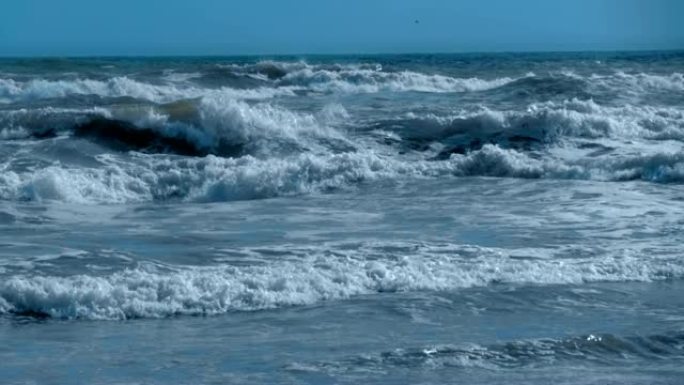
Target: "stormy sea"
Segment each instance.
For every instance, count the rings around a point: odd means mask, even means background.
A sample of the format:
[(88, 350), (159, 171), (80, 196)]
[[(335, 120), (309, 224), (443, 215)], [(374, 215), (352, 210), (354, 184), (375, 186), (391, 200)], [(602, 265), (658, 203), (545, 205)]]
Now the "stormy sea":
[(550, 384), (683, 384), (684, 372), (684, 52), (652, 52), (270, 57), (76, 58), (0, 59), (0, 383), (7, 384)]

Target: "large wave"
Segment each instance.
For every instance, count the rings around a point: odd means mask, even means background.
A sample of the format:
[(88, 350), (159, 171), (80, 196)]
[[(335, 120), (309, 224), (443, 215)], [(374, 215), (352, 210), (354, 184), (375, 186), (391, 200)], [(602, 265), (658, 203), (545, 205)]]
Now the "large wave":
[[(475, 140), (482, 145), (488, 143), (502, 143), (506, 141), (555, 142), (569, 137), (591, 139), (608, 138), (627, 139), (684, 140), (684, 112), (674, 107), (631, 106), (613, 107), (603, 106), (591, 100), (572, 99), (559, 102), (531, 103), (525, 109), (495, 110), (483, 107), (441, 115), (409, 113), (394, 118), (363, 123), (368, 129), (389, 132), (398, 135), (402, 140), (424, 142), (440, 142), (454, 147), (461, 146), (462, 151), (473, 148), (467, 144)], [(214, 95), (196, 99), (182, 100), (165, 104), (121, 102), (93, 108), (60, 108), (48, 107), (0, 111), (0, 131), (6, 139), (20, 132), (40, 137), (48, 136), (49, 132), (67, 131), (95, 119), (121, 120), (135, 125), (142, 129), (152, 129), (162, 136), (185, 137), (197, 147), (209, 153), (223, 141), (243, 143), (253, 141), (257, 138), (281, 138), (287, 136), (296, 139), (297, 134), (318, 132), (330, 136), (342, 137), (328, 128), (329, 122), (349, 121), (350, 116), (340, 104), (327, 105), (319, 114), (296, 113), (274, 104), (264, 103), (252, 104), (223, 95)]]
[[(3, 135), (8, 138), (34, 135), (41, 138), (60, 127), (68, 134), (87, 139), (122, 152), (96, 152), (90, 155), (95, 168), (56, 159), (35, 167), (15, 167), (14, 163), (25, 165), (26, 152), (6, 153), (0, 181), (0, 198), (5, 199), (113, 203), (171, 200), (211, 201), (260, 198), (346, 189), (365, 181), (464, 176), (490, 176), (528, 178), (592, 179), (609, 181), (636, 180), (669, 183), (684, 183), (684, 156), (681, 150), (681, 140), (684, 136), (684, 115), (676, 108), (643, 106), (605, 107), (591, 101), (574, 100), (531, 104), (526, 110), (500, 111), (481, 109), (441, 116), (410, 113), (400, 119), (377, 121), (357, 133), (336, 128), (336, 122), (350, 120), (349, 114), (339, 105), (328, 105), (318, 113), (300, 113), (267, 102), (251, 103), (226, 97), (207, 98), (164, 104), (123, 106), (80, 110), (51, 108), (0, 112), (5, 121)], [(61, 146), (75, 139), (59, 138), (53, 142), (26, 144), (32, 146)], [(175, 154), (196, 156), (178, 158)]]
[(291, 153), (302, 147), (315, 148), (317, 139), (323, 140), (330, 146), (337, 144), (347, 148), (353, 148), (349, 140), (328, 125), (347, 112), (340, 105), (327, 105), (317, 114), (298, 113), (267, 103), (252, 104), (221, 95), (191, 100), (182, 100), (165, 104), (143, 103), (116, 103), (103, 107), (79, 109), (73, 108), (43, 108), (0, 111), (0, 135), (6, 139), (33, 138), (38, 139), (66, 134), (88, 138), (115, 149), (151, 152), (166, 152), (199, 156), (210, 154), (229, 156), (238, 156), (244, 154), (272, 156), (280, 151)]
[(374, 152), (350, 152), (322, 155), (303, 153), (290, 157), (260, 159), (249, 155), (236, 158), (223, 158), (210, 155), (202, 158), (179, 158), (137, 154), (126, 157), (110, 154), (97, 155), (98, 167), (88, 167), (53, 164), (21, 171), (5, 170), (0, 176), (0, 198), (8, 200), (51, 200), (85, 203), (116, 203), (162, 201), (228, 201), (327, 192), (353, 188), (363, 182), (380, 181), (396, 181), (414, 178), (444, 178), (462, 176), (486, 176), (532, 178), (588, 179), (612, 181), (637, 180), (665, 183), (684, 183), (684, 154), (680, 152), (647, 154), (619, 158), (592, 158), (573, 161), (550, 157), (539, 159), (518, 151), (488, 144), (477, 150), (463, 155), (455, 154), (443, 161), (399, 159)]

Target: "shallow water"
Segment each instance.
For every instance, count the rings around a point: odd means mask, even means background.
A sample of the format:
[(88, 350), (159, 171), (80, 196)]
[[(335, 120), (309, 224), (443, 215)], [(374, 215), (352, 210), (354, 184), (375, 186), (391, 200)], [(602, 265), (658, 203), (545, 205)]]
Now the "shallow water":
[(3, 383), (180, 383), (458, 383), (678, 384), (684, 376), (683, 222), (684, 55), (671, 53), (464, 55), (280, 58), (268, 62), (247, 58), (1, 60), (0, 69), (0, 359)]

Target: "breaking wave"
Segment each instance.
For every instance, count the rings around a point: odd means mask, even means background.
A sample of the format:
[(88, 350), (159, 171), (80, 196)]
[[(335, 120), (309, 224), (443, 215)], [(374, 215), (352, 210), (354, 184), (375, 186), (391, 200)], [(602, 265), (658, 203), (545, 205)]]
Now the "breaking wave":
[(500, 111), (481, 108), (475, 111), (464, 111), (457, 114), (442, 116), (431, 114), (421, 116), (414, 113), (409, 113), (401, 119), (375, 122), (370, 128), (385, 130), (391, 130), (406, 138), (429, 140), (441, 140), (461, 134), (466, 134), (471, 138), (483, 139), (500, 134), (511, 136), (527, 137), (539, 141), (552, 141), (567, 137), (586, 138), (633, 138), (644, 137), (650, 139), (684, 139), (684, 113), (678, 108), (641, 106), (606, 107), (589, 100), (574, 99), (558, 102), (532, 103), (522, 110), (504, 110)]
[(245, 99), (266, 99), (278, 96), (292, 96), (301, 91), (310, 91), (323, 93), (350, 93), (403, 92), (453, 93), (474, 92), (498, 89), (514, 91), (516, 97), (530, 96), (537, 99), (562, 95), (566, 97), (591, 98), (593, 93), (611, 91), (636, 95), (654, 92), (680, 92), (684, 90), (684, 77), (683, 73), (658, 74), (619, 71), (609, 74), (580, 74), (570, 71), (551, 72), (537, 74), (530, 72), (498, 77), (456, 77), (438, 73), (426, 73), (408, 70), (388, 70), (378, 63), (312, 64), (300, 62), (263, 61), (249, 64), (219, 64), (215, 68), (203, 69), (204, 73), (166, 73), (161, 81), (144, 82), (125, 76), (115, 76), (105, 80), (88, 78), (16, 80), (12, 78), (0, 78), (0, 102), (8, 103), (43, 99), (64, 98), (73, 95), (96, 95), (102, 97), (129, 97), (161, 103), (216, 94)]
[(274, 88), (270, 87), (264, 87), (249, 89), (238, 89), (227, 87), (215, 89), (198, 87), (190, 85), (164, 84), (152, 84), (138, 81), (125, 77), (115, 77), (105, 81), (88, 79), (64, 80), (54, 80), (36, 79), (24, 82), (17, 81), (10, 79), (0, 79), (0, 102), (9, 103), (44, 99), (65, 98), (76, 95), (94, 95), (102, 97), (127, 97), (161, 103), (166, 103), (181, 100), (209, 96), (220, 96), (238, 99), (268, 99), (277, 96), (283, 96), (294, 95), (294, 89), (289, 87)]
[(516, 150), (488, 144), (479, 149), (463, 155), (455, 154), (442, 161), (418, 160), (402, 160), (374, 152), (345, 152), (338, 154), (319, 155), (306, 153), (280, 158), (259, 159), (249, 155), (236, 158), (223, 158), (210, 155), (202, 158), (161, 158), (153, 155), (133, 154), (126, 158), (117, 155), (105, 154), (95, 156), (99, 166), (90, 168), (55, 164), (25, 171), (5, 170), (0, 176), (0, 198), (8, 200), (51, 200), (85, 203), (116, 203), (162, 201), (228, 201), (337, 191), (352, 188), (364, 182), (381, 181), (397, 181), (408, 178), (438, 178), (464, 176), (487, 176), (529, 178), (588, 179), (612, 181), (639, 180), (663, 183), (684, 183), (684, 152), (646, 154), (629, 157), (590, 158), (572, 161), (549, 157), (542, 160)]
[(529, 93), (536, 98), (547, 96), (560, 95), (580, 97), (590, 95), (589, 91), (593, 89), (627, 90), (632, 93), (656, 91), (684, 91), (684, 78), (682, 73), (659, 74), (617, 71), (610, 74), (581, 74), (565, 70), (538, 74), (528, 72), (517, 75), (486, 79), (475, 77), (460, 78), (447, 75), (385, 69), (380, 63), (347, 63), (311, 64), (304, 62), (262, 61), (257, 63), (240, 65), (220, 65), (232, 74), (247, 75), (281, 86), (285, 85), (305, 87), (318, 92), (359, 92), (363, 93), (384, 91), (452, 92), (484, 91), (503, 87), (521, 93)]
[(62, 134), (72, 134), (77, 137), (89, 138), (108, 147), (120, 150), (132, 150), (156, 153), (166, 152), (184, 155), (201, 156), (211, 154), (229, 156), (268, 154), (272, 156), (280, 151), (294, 152), (304, 146), (311, 148), (316, 146), (316, 140), (321, 139), (331, 146), (337, 144), (349, 148), (354, 148), (343, 135), (332, 128), (328, 124), (346, 113), (341, 106), (328, 105), (318, 115), (293, 112), (267, 103), (251, 104), (221, 95), (194, 100), (185, 100), (164, 104), (143, 104), (139, 103), (115, 104), (104, 107), (83, 109), (47, 108), (0, 111), (0, 124), (4, 128), (0, 131), (6, 139), (53, 137)]
[(369, 69), (350, 69), (334, 71), (309, 67), (307, 67), (288, 73), (278, 80), (278, 84), (290, 86), (302, 86), (317, 92), (373, 93), (382, 91), (401, 92), (411, 91), (422, 92), (458, 92), (481, 91), (499, 87), (514, 81), (515, 79), (507, 77), (492, 79), (468, 78), (457, 78), (436, 74), (426, 74), (408, 71), (396, 72), (385, 72)]
[[(89, 203), (114, 203), (164, 201), (216, 201), (263, 198), (344, 190), (372, 181), (396, 181), (408, 178), (443, 178), (469, 176), (575, 179), (610, 181), (639, 180), (662, 183), (684, 183), (684, 112), (672, 103), (612, 104), (586, 97), (598, 88), (646, 94), (655, 90), (676, 95), (684, 86), (681, 73), (657, 74), (618, 71), (596, 75), (539, 72), (506, 76), (497, 70), (495, 78), (459, 77), (419, 72), (411, 67), (384, 68), (376, 63), (318, 63), (265, 61), (245, 64), (211, 64), (212, 74), (254, 79), (255, 88), (205, 87), (198, 84), (208, 67), (163, 72), (163, 78), (147, 82), (120, 75), (103, 80), (76, 78), (64, 80), (34, 78), (0, 79), (0, 99), (10, 104), (0, 107), (0, 139), (7, 144), (0, 152), (0, 199), (37, 201), (48, 200)], [(457, 92), (467, 95), (441, 95), (434, 106), (415, 99), (423, 95), (377, 95), (359, 105), (345, 94), (382, 91)], [(514, 101), (510, 98), (521, 93), (530, 95)]]
[(530, 259), (511, 258), (506, 250), (456, 245), (402, 244), (383, 245), (369, 244), (356, 249), (328, 247), (324, 249), (287, 247), (288, 257), (265, 264), (247, 265), (225, 265), (198, 267), (145, 264), (105, 276), (81, 275), (63, 277), (13, 275), (0, 282), (0, 312), (49, 316), (57, 318), (114, 319), (220, 314), (232, 311), (255, 310), (313, 304), (322, 301), (347, 299), (354, 296), (386, 292), (421, 291), (447, 291), (498, 284), (532, 284), (536, 285), (577, 284), (599, 281), (649, 281), (684, 277), (684, 266), (681, 260), (641, 257), (634, 250), (624, 250), (594, 258), (542, 258), (549, 255), (549, 249), (529, 249)]

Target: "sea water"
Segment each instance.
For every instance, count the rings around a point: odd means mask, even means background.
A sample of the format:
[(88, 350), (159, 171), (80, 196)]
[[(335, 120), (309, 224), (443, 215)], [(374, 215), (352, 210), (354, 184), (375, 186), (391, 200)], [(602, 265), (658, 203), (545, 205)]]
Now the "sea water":
[(0, 382), (4, 384), (391, 384), (399, 383), (684, 384), (684, 55), (680, 52), (631, 53), (490, 54), (296, 57), (0, 59)]

